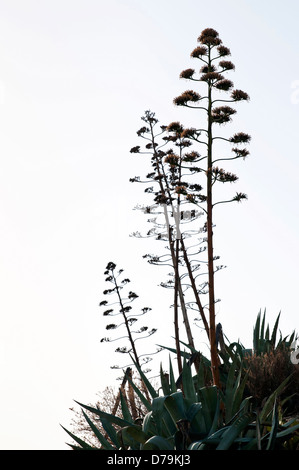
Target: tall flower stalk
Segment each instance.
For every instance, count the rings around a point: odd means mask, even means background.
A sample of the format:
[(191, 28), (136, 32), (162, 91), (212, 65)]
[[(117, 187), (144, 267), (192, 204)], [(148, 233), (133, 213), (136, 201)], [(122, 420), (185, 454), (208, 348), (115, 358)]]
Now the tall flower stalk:
[[(191, 52), (191, 57), (200, 60), (203, 65), (200, 71), (199, 79), (195, 77), (195, 69), (184, 70), (181, 74), (181, 78), (197, 82), (204, 82), (206, 87), (206, 93), (203, 97), (193, 90), (186, 91), (173, 100), (177, 106), (184, 106), (205, 111), (207, 118), (207, 127), (196, 132), (191, 129), (188, 136), (198, 141), (198, 134), (204, 134), (200, 140), (205, 146), (205, 153), (206, 167), (200, 170), (206, 174), (206, 205), (205, 209), (206, 219), (208, 265), (209, 327), (209, 337), (213, 378), (215, 385), (220, 386), (219, 371), (219, 361), (216, 340), (215, 288), (214, 276), (215, 272), (214, 262), (213, 229), (213, 214), (215, 205), (226, 202), (246, 200), (246, 194), (238, 193), (230, 200), (213, 202), (213, 187), (216, 182), (224, 183), (237, 181), (237, 176), (218, 167), (215, 163), (224, 160), (233, 160), (239, 158), (245, 158), (249, 152), (244, 148), (240, 149), (238, 146), (233, 148), (233, 156), (228, 158), (215, 158), (214, 145), (216, 139), (222, 139), (235, 144), (247, 144), (250, 140), (250, 135), (241, 132), (228, 139), (214, 135), (214, 126), (230, 122), (232, 115), (237, 112), (226, 104), (218, 106), (218, 102), (230, 103), (243, 100), (249, 100), (249, 96), (241, 90), (233, 89), (233, 82), (225, 78), (224, 73), (235, 68), (232, 62), (222, 59), (230, 55), (230, 50), (224, 46), (217, 32), (211, 28), (206, 28), (197, 39), (200, 45)], [(231, 93), (228, 99), (219, 99), (219, 92)]]

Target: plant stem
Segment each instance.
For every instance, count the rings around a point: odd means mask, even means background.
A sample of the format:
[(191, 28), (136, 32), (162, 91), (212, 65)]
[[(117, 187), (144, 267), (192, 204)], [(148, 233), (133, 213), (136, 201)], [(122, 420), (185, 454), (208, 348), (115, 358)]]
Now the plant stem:
[[(208, 143), (207, 166), (207, 237), (208, 259), (208, 270), (209, 292), (209, 334), (210, 342), (211, 364), (212, 373), (214, 385), (220, 387), (219, 371), (218, 364), (218, 356), (216, 344), (215, 312), (215, 298), (214, 275), (214, 265), (213, 242), (213, 221), (212, 217), (213, 213), (212, 190), (212, 146), (213, 142), (212, 133), (212, 86), (210, 82), (208, 84)], [(208, 52), (209, 66), (211, 65), (211, 47), (209, 44)]]
[(190, 263), (186, 250), (183, 238), (181, 238), (181, 245), (185, 262), (185, 263), (187, 267), (189, 277), (194, 294), (195, 298), (204, 326), (206, 332), (209, 339), (210, 332), (209, 334), (209, 326), (205, 316), (204, 310), (201, 302), (199, 296), (196, 286)]
[(127, 317), (125, 313), (125, 307), (124, 307), (120, 293), (118, 284), (114, 274), (114, 270), (112, 270), (113, 281), (115, 286), (121, 308), (121, 312), (123, 316), (125, 324), (128, 334), (128, 336), (132, 349), (136, 363), (140, 366), (139, 359), (135, 346), (135, 344), (130, 330), (130, 326)]
[(179, 334), (178, 313), (178, 286), (179, 280), (178, 259), (179, 244), (179, 240), (177, 237), (176, 241), (176, 245), (175, 270), (175, 276), (174, 297), (174, 319), (175, 339), (177, 355), (178, 369), (180, 375), (182, 372), (182, 361), (180, 347)]

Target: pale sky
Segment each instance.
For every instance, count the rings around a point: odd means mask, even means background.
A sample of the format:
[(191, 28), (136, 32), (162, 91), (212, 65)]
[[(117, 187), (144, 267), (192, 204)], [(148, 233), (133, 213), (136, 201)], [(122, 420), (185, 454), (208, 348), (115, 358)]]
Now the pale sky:
[[(143, 199), (142, 187), (128, 183), (130, 177), (144, 174), (149, 168), (140, 157), (129, 153), (130, 148), (139, 144), (136, 132), (141, 126), (140, 118), (147, 109), (154, 111), (163, 125), (173, 121), (200, 123), (201, 114), (173, 106), (173, 98), (191, 86), (178, 78), (183, 69), (198, 66), (189, 58), (200, 33), (206, 27), (214, 28), (231, 51), (236, 70), (231, 77), (236, 86), (250, 94), (251, 102), (238, 105), (233, 127), (252, 136), (249, 159), (235, 163), (234, 171), (239, 177), (238, 188), (248, 195), (248, 201), (228, 207), (221, 207), (215, 217), (215, 248), (227, 268), (218, 274), (216, 296), (223, 300), (217, 306), (217, 317), (231, 341), (241, 340), (248, 348), (252, 346), (252, 328), (259, 310), (267, 308), (267, 318), (271, 326), (280, 310), (283, 336), (299, 330), (297, 307), (298, 273), (298, 208), (299, 38), (297, 23), (299, 8), (295, 1), (216, 0), (212, 2), (167, 0), (0, 0), (0, 248), (1, 316), (0, 339), (1, 356), (0, 449), (67, 449), (68, 437), (58, 424), (69, 427), (73, 399), (86, 403), (94, 401), (98, 391), (116, 383), (117, 374), (109, 368), (114, 363), (113, 346), (100, 344), (100, 338), (106, 335), (99, 305), (105, 287), (103, 272), (108, 261), (113, 261), (125, 270), (143, 305), (153, 308), (147, 324), (158, 328), (157, 337), (151, 341), (172, 346), (173, 322), (167, 294), (157, 285), (164, 279), (161, 270), (147, 265), (142, 255), (156, 250), (153, 242), (129, 238), (130, 233), (141, 228), (143, 218), (132, 208)], [(200, 349), (206, 339), (198, 332), (197, 345)]]

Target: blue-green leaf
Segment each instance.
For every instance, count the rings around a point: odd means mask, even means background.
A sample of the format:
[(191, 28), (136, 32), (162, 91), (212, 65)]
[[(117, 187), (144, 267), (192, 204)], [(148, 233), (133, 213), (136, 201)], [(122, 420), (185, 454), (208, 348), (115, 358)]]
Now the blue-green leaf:
[(133, 423), (133, 421), (130, 410), (129, 409), (126, 401), (123, 395), (122, 391), (121, 390), (120, 395), (121, 407), (123, 419), (131, 423)]
[(171, 393), (175, 393), (177, 390), (176, 381), (175, 381), (173, 369), (171, 359), (169, 355), (169, 369), (170, 381)]
[(276, 437), (279, 423), (277, 406), (276, 402), (275, 402), (273, 410), (273, 417), (272, 421), (271, 430), (268, 441), (267, 445), (266, 450), (274, 450)]
[(151, 436), (155, 435), (157, 432), (157, 430), (155, 422), (153, 418), (153, 411), (151, 411), (147, 413), (143, 420), (142, 428), (145, 433)]
[(111, 440), (116, 447), (117, 448), (121, 447), (120, 446), (120, 442), (118, 438), (117, 433), (115, 429), (111, 423), (106, 419), (102, 416), (100, 419), (103, 427), (107, 435)]
[(147, 388), (149, 393), (150, 394), (152, 398), (156, 398), (158, 395), (158, 394), (155, 390), (146, 376), (143, 372), (140, 366), (136, 363), (132, 357), (131, 358), (134, 363), (134, 364), (138, 371), (140, 376)]
[(133, 426), (129, 426), (127, 427), (122, 429), (122, 432), (127, 434), (131, 436), (133, 439), (139, 443), (144, 444), (149, 438), (149, 437), (141, 428), (139, 429)]
[(290, 379), (293, 374), (292, 374), (286, 378), (269, 397), (264, 405), (262, 410), (260, 414), (260, 419), (261, 423), (265, 422), (266, 421), (274, 406), (275, 401), (278, 395), (283, 391)]
[(82, 411), (83, 413), (83, 415), (89, 426), (98, 440), (105, 450), (115, 450), (115, 447), (112, 446), (102, 434), (100, 430), (98, 428), (92, 421), (84, 411)]
[(174, 446), (166, 439), (160, 436), (152, 436), (143, 446), (143, 450), (173, 450)]
[(111, 414), (102, 411), (98, 408), (95, 408), (81, 403), (76, 401), (81, 407), (86, 409), (91, 412), (99, 416), (106, 419), (111, 423), (115, 424), (121, 427), (123, 427), (133, 424), (130, 422), (125, 420)]
[(162, 363), (160, 366), (160, 379), (163, 392), (164, 395), (170, 395), (171, 391), (169, 381), (167, 376), (164, 372), (162, 368)]
[(165, 399), (164, 405), (172, 418), (174, 423), (182, 419), (186, 419), (186, 412), (183, 394), (180, 390), (167, 397)]
[(134, 383), (129, 376), (127, 378), (132, 387), (134, 391), (140, 399), (141, 401), (147, 409), (149, 411), (150, 411), (152, 407), (151, 404), (144, 395)]
[(254, 415), (250, 413), (245, 413), (235, 420), (228, 428), (224, 433), (221, 438), (220, 442), (216, 449), (217, 450), (228, 450), (233, 443), (240, 434), (254, 419)]
[(94, 448), (84, 441), (76, 436), (71, 432), (65, 428), (61, 425), (61, 426), (70, 436), (73, 439), (80, 445), (82, 449), (87, 450), (93, 450)]
[(194, 383), (191, 371), (191, 367), (187, 363), (185, 357), (184, 359), (182, 375), (182, 380), (184, 396), (188, 406), (191, 406), (192, 403), (196, 403), (197, 401), (197, 396), (195, 390)]

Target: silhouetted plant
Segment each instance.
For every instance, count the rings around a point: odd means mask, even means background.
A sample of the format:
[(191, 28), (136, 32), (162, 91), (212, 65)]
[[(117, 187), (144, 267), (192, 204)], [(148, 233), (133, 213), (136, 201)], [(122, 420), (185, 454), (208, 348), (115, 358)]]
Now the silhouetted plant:
[[(135, 422), (142, 421), (148, 411), (138, 396), (134, 391), (130, 382), (128, 382), (128, 377), (132, 382), (132, 370), (127, 369), (118, 391), (111, 386), (107, 386), (103, 391), (97, 393), (98, 398), (95, 403), (89, 403), (88, 407), (98, 408), (105, 412), (117, 417), (122, 418), (122, 401), (125, 401), (132, 417)], [(96, 447), (99, 443), (91, 428), (83, 414), (82, 409), (70, 408), (74, 415), (71, 424), (72, 433), (83, 440), (89, 445)], [(112, 445), (113, 443), (107, 431), (99, 418), (95, 417), (90, 411), (85, 410), (85, 414), (89, 419), (93, 421), (108, 442)], [(149, 398), (145, 385), (141, 378), (135, 378), (134, 381), (139, 390), (145, 397)], [(117, 432), (120, 428), (115, 426)]]
[[(206, 93), (202, 96), (193, 90), (186, 91), (173, 100), (176, 105), (204, 111), (206, 115), (206, 125), (199, 128), (185, 128), (180, 122), (174, 122), (167, 126), (161, 126), (160, 134), (168, 130), (168, 135), (163, 137), (163, 144), (158, 145), (153, 130), (157, 120), (152, 113), (146, 112), (144, 119), (147, 125), (142, 127), (136, 134), (148, 141), (144, 148), (152, 154), (153, 172), (148, 174), (147, 178), (159, 184), (159, 190), (155, 192), (152, 186), (145, 191), (155, 194), (154, 203), (164, 206), (165, 217), (169, 217), (165, 210), (165, 206), (172, 206), (172, 212), (180, 216), (181, 212), (180, 207), (183, 200), (199, 207), (205, 215), (205, 222), (201, 230), (206, 234), (208, 281), (204, 284), (208, 294), (209, 321), (208, 326), (198, 293), (204, 292), (195, 285), (189, 256), (184, 246), (185, 237), (180, 232), (177, 217), (174, 224), (170, 225), (169, 218), (166, 222), (174, 272), (174, 290), (176, 299), (181, 284), (179, 270), (182, 258), (185, 262), (198, 307), (209, 338), (214, 383), (219, 386), (219, 361), (216, 344), (215, 297), (214, 274), (223, 266), (216, 267), (213, 243), (213, 214), (216, 205), (235, 201), (239, 202), (248, 197), (243, 193), (237, 193), (229, 199), (214, 200), (214, 187), (216, 183), (233, 183), (239, 179), (236, 175), (218, 166), (219, 162), (245, 158), (250, 152), (243, 146), (250, 142), (250, 136), (241, 131), (228, 138), (214, 134), (214, 127), (230, 122), (236, 111), (226, 103), (250, 100), (248, 94), (238, 89), (233, 89), (233, 82), (224, 77), (226, 72), (234, 70), (234, 65), (225, 58), (230, 55), (230, 50), (224, 46), (217, 32), (211, 28), (206, 28), (198, 38), (200, 46), (193, 50), (190, 56), (203, 62), (198, 76), (193, 69), (184, 70), (179, 77), (195, 82), (206, 89)], [(214, 152), (215, 140), (223, 140), (233, 145), (231, 157), (221, 157)], [(203, 150), (203, 154), (194, 150), (186, 152), (194, 143)], [(163, 147), (170, 142), (176, 147), (176, 152), (169, 148), (166, 152)], [(131, 153), (140, 153), (140, 146), (136, 146), (131, 149)], [(222, 92), (230, 94), (228, 98), (222, 98)], [(130, 180), (141, 182), (140, 177), (135, 177)], [(195, 181), (190, 182), (190, 175), (195, 176)], [(179, 250), (185, 255), (180, 259)], [(173, 210), (173, 204), (176, 199), (176, 208)], [(157, 234), (150, 230), (149, 235)], [(174, 306), (176, 319), (176, 300)], [(168, 163), (168, 172), (164, 167)], [(204, 176), (203, 182), (199, 179)], [(181, 307), (184, 303), (181, 299)]]
[[(115, 352), (131, 355), (136, 363), (141, 367), (148, 363), (151, 359), (151, 355), (156, 353), (146, 354), (138, 354), (136, 346), (136, 340), (145, 339), (151, 336), (157, 331), (155, 328), (149, 329), (148, 326), (142, 326), (136, 330), (132, 329), (140, 317), (145, 315), (151, 309), (147, 307), (142, 308), (140, 313), (132, 315), (132, 303), (139, 297), (136, 293), (130, 290), (125, 296), (121, 290), (131, 282), (129, 278), (121, 277), (124, 269), (116, 270), (116, 264), (112, 262), (108, 262), (104, 274), (108, 277), (104, 280), (113, 286), (102, 293), (107, 296), (113, 296), (117, 299), (111, 303), (106, 300), (100, 301), (100, 306), (105, 308), (103, 315), (110, 318), (120, 318), (123, 320), (119, 323), (108, 323), (106, 327), (107, 331), (121, 330), (125, 330), (124, 334), (113, 339), (109, 337), (102, 338), (100, 342), (114, 342), (122, 339), (127, 340), (128, 344), (117, 348)], [(129, 366), (127, 365), (121, 367), (117, 365), (110, 367), (117, 369)], [(117, 308), (115, 311), (115, 304)]]
[[(169, 373), (165, 374), (162, 369), (160, 374), (162, 394), (149, 384), (150, 399), (143, 395), (132, 380), (131, 385), (148, 411), (142, 419), (135, 420), (125, 400), (122, 400), (122, 413), (120, 417), (104, 411), (99, 406), (93, 407), (76, 402), (81, 406), (84, 417), (98, 441), (98, 445), (94, 447), (71, 432), (64, 428), (76, 444), (69, 444), (74, 449), (127, 450), (175, 451), (196, 450), (282, 450), (290, 447), (294, 438), (298, 440), (298, 420), (284, 417), (284, 404), (278, 402), (291, 377), (285, 380), (271, 393), (260, 407), (256, 407), (251, 397), (244, 397), (244, 391), (248, 375), (241, 379), (242, 361), (238, 351), (231, 350), (231, 361), (222, 391), (215, 386), (205, 386), (202, 368), (193, 378), (190, 367), (185, 358), (182, 372), (183, 392), (176, 387), (171, 360), (169, 364)], [(142, 379), (147, 382), (146, 376), (140, 370)], [(236, 370), (236, 366), (241, 362), (240, 367)], [(87, 412), (91, 414), (93, 418), (88, 417)], [(108, 433), (103, 435), (103, 428)], [(95, 425), (95, 419), (99, 424)]]
[[(192, 237), (194, 230), (187, 229), (186, 225), (195, 221), (202, 214), (187, 207), (188, 199), (182, 200), (182, 196), (188, 187), (189, 195), (200, 197), (201, 185), (188, 183), (182, 180), (183, 165), (185, 170), (189, 162), (194, 162), (194, 155), (187, 151), (192, 144), (187, 137), (181, 137), (182, 130), (176, 128), (174, 123), (168, 128), (162, 126), (156, 131), (158, 120), (152, 112), (146, 111), (142, 119), (147, 124), (136, 133), (146, 141), (145, 148), (142, 152), (140, 146), (131, 148), (131, 152), (151, 155), (152, 171), (146, 175), (146, 180), (152, 185), (146, 187), (145, 192), (153, 195), (152, 205), (136, 207), (152, 217), (149, 221), (153, 226), (147, 233), (147, 237), (154, 237), (158, 240), (168, 242), (166, 254), (157, 256), (148, 254), (144, 256), (151, 264), (157, 265), (172, 266), (173, 270), (169, 281), (160, 285), (174, 290), (174, 317), (176, 345), (179, 371), (182, 369), (179, 341), (178, 310), (180, 305), (189, 345), (194, 348), (194, 343), (188, 316), (188, 309), (195, 308), (199, 313), (208, 337), (209, 329), (198, 291), (204, 293), (206, 281), (200, 287), (196, 287), (196, 277), (200, 264), (196, 257), (205, 249), (201, 247), (194, 249), (192, 255), (188, 254), (187, 238)], [(186, 292), (190, 287), (194, 295), (193, 302), (187, 301)], [(164, 149), (167, 144), (175, 145), (177, 149), (176, 153), (170, 148)], [(139, 177), (133, 177), (130, 181), (144, 183)], [(196, 173), (196, 169), (189, 166), (189, 170), (192, 174)], [(134, 236), (141, 236), (139, 232), (135, 232)], [(180, 209), (184, 204), (184, 210)], [(162, 215), (162, 221), (158, 219)], [(184, 227), (181, 233), (182, 223)], [(198, 235), (198, 230), (194, 233)]]
[[(205, 167), (198, 168), (199, 172), (205, 174), (206, 186), (206, 204), (204, 209), (206, 216), (207, 244), (208, 258), (209, 318), (210, 343), (212, 368), (214, 383), (219, 386), (219, 372), (218, 368), (219, 362), (217, 354), (216, 339), (215, 304), (214, 269), (213, 224), (213, 213), (216, 205), (224, 202), (239, 201), (248, 198), (244, 193), (238, 193), (229, 200), (213, 201), (214, 185), (218, 182), (224, 183), (237, 181), (237, 176), (215, 165), (216, 163), (246, 157), (249, 153), (246, 148), (239, 148), (238, 144), (247, 144), (250, 140), (250, 136), (242, 132), (236, 134), (228, 139), (223, 137), (214, 135), (214, 126), (230, 122), (236, 110), (226, 104), (218, 106), (220, 102), (227, 103), (250, 100), (248, 94), (238, 89), (233, 89), (234, 85), (232, 81), (226, 78), (224, 74), (228, 71), (234, 70), (234, 65), (224, 58), (230, 55), (230, 51), (222, 42), (217, 31), (211, 28), (206, 28), (201, 34), (198, 39), (200, 46), (193, 50), (191, 57), (199, 60), (203, 64), (198, 77), (193, 69), (184, 70), (181, 74), (181, 78), (193, 81), (200, 85), (204, 84), (206, 91), (203, 97), (193, 90), (188, 90), (173, 100), (177, 106), (183, 106), (200, 110), (205, 112), (207, 120), (206, 127), (199, 130), (189, 129), (188, 134), (189, 138), (199, 143), (205, 147), (204, 154), (200, 159), (206, 163)], [(235, 145), (232, 149), (233, 157), (218, 157), (214, 151), (214, 144), (216, 139), (221, 139)], [(229, 98), (224, 100), (221, 96), (220, 92), (230, 93)], [(202, 207), (202, 200), (200, 206)]]
[[(122, 316), (122, 324), (108, 323), (106, 330), (125, 329), (125, 335), (115, 339), (105, 338), (101, 341), (116, 341), (124, 337), (130, 346), (118, 347), (117, 351), (129, 354), (144, 386), (140, 387), (132, 378), (130, 366), (126, 371), (113, 411), (109, 414), (98, 406), (94, 407), (78, 403), (84, 411), (83, 416), (103, 450), (269, 450), (297, 448), (299, 425), (297, 417), (285, 418), (285, 411), (298, 409), (290, 397), (284, 395), (285, 390), (297, 392), (299, 383), (297, 366), (290, 361), (295, 335), (277, 340), (279, 315), (275, 323), (272, 333), (259, 313), (254, 329), (252, 349), (246, 349), (238, 342), (226, 344), (220, 323), (215, 324), (215, 299), (214, 274), (223, 266), (215, 266), (216, 258), (213, 245), (214, 209), (216, 205), (247, 199), (245, 193), (237, 193), (229, 199), (215, 199), (214, 186), (218, 183), (234, 183), (239, 179), (236, 175), (218, 166), (218, 162), (229, 161), (247, 157), (249, 153), (245, 145), (251, 140), (249, 135), (239, 131), (229, 138), (214, 134), (215, 126), (229, 123), (236, 112), (228, 103), (249, 100), (248, 94), (234, 87), (233, 82), (225, 77), (226, 72), (234, 70), (234, 65), (226, 59), (230, 52), (214, 29), (206, 28), (198, 38), (199, 45), (190, 56), (203, 62), (198, 76), (191, 67), (181, 72), (181, 78), (193, 81), (207, 89), (203, 97), (193, 90), (187, 90), (174, 100), (175, 105), (205, 111), (206, 123), (200, 128), (185, 128), (180, 122), (173, 122), (156, 132), (158, 119), (148, 110), (143, 118), (145, 125), (136, 134), (146, 140), (145, 152), (138, 146), (131, 148), (132, 153), (149, 153), (151, 157), (152, 170), (144, 182), (153, 184), (144, 190), (153, 196), (153, 204), (140, 208), (147, 214), (154, 214), (155, 218), (148, 220), (154, 225), (147, 235), (168, 242), (166, 255), (144, 255), (151, 264), (172, 266), (171, 280), (163, 285), (174, 290), (174, 316), (176, 348), (162, 347), (176, 354), (180, 375), (176, 381), (170, 357), (168, 374), (160, 367), (161, 385), (157, 391), (141, 368), (150, 358), (141, 361), (136, 349), (136, 342), (140, 335), (150, 336), (157, 330), (146, 327), (131, 331), (139, 315), (131, 315), (131, 304), (138, 296), (131, 290), (125, 297), (120, 291), (131, 281), (127, 278), (120, 280), (123, 270), (116, 271), (116, 264), (109, 262), (105, 271), (106, 279), (113, 287), (104, 291), (104, 295), (116, 295), (117, 312), (104, 300), (100, 305), (105, 307), (104, 316)], [(192, 306), (196, 306), (209, 339), (211, 361), (195, 349), (188, 314)], [(189, 224), (204, 216), (204, 223), (196, 232), (204, 235), (193, 243), (195, 234), (191, 225), (181, 227), (186, 206), (190, 216)], [(215, 150), (216, 139), (232, 144), (232, 156), (221, 157)], [(178, 308), (181, 308), (188, 339), (188, 345), (180, 340), (178, 325)], [(90, 449), (95, 447), (66, 430), (76, 443), (72, 448)], [(199, 283), (197, 270), (203, 265), (207, 267), (207, 281)], [(201, 298), (208, 293), (208, 322)], [(189, 288), (194, 297), (193, 303), (185, 298)], [(128, 381), (129, 387), (127, 398), (121, 390)], [(144, 408), (137, 413), (136, 396)], [(120, 416), (116, 416), (116, 408), (120, 402), (121, 408)], [(191, 352), (181, 351), (180, 344), (184, 344)], [(207, 258), (204, 262), (197, 258), (207, 252)], [(192, 145), (205, 149), (202, 153), (193, 149)], [(165, 218), (161, 224), (156, 220), (161, 214)], [(131, 181), (143, 183), (139, 177), (133, 177)], [(98, 421), (100, 428), (91, 419), (92, 414)], [(229, 93), (227, 100), (222, 98), (222, 92)], [(196, 375), (192, 376), (193, 363), (196, 367)], [(144, 308), (141, 316), (150, 309)]]

